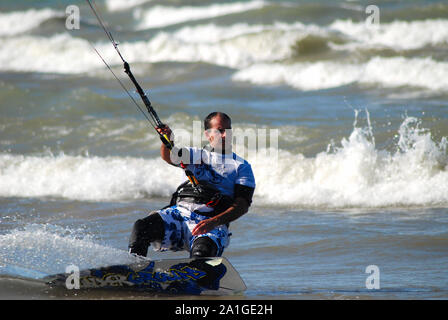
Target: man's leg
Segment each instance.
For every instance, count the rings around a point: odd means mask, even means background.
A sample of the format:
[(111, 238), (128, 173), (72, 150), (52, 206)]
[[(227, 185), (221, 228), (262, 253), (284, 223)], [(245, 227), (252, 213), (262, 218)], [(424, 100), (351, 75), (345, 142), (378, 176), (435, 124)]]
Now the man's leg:
[(161, 241), (164, 237), (164, 222), (157, 211), (150, 213), (147, 217), (137, 220), (134, 224), (133, 229), (130, 237), (129, 244), (129, 252), (142, 256), (146, 257), (147, 253), (149, 247), (151, 242), (157, 241)]
[(193, 243), (190, 255), (194, 260), (189, 263), (189, 265), (202, 271), (203, 271), (207, 274), (201, 278), (197, 280), (197, 284), (198, 284), (202, 287), (207, 288), (212, 290), (216, 290), (219, 288), (220, 280), (226, 273), (226, 269), (223, 264), (215, 265), (211, 265), (206, 262), (208, 261), (200, 258), (209, 257), (216, 257), (218, 252), (217, 246), (213, 240), (206, 236), (196, 238)]
[(213, 240), (212, 241), (209, 237), (203, 236), (205, 237), (200, 237), (196, 239), (193, 243), (190, 255), (192, 258), (209, 257), (215, 257), (217, 254), (217, 247)]

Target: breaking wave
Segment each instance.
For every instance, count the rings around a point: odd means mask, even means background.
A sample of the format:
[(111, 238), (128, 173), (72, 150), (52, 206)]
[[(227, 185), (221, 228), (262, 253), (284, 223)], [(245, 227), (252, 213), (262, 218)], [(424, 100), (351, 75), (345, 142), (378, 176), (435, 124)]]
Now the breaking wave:
[(266, 64), (256, 64), (236, 72), (233, 76), (234, 81), (246, 81), (251, 83), (264, 85), (279, 84), (286, 84), (301, 90), (316, 90), (332, 88), (351, 84), (372, 85), (388, 88), (394, 88), (406, 86), (422, 88), (435, 91), (448, 91), (448, 85), (448, 63), (435, 61), (431, 58), (413, 58), (395, 57), (389, 58), (375, 57), (364, 63), (344, 63), (329, 61), (283, 64), (278, 63)]
[[(271, 152), (257, 154), (257, 159), (252, 164), (257, 183), (255, 204), (286, 205), (305, 207), (378, 207), (401, 206), (435, 206), (448, 204), (448, 171), (447, 140), (444, 136), (440, 141), (435, 141), (428, 130), (422, 128), (420, 120), (412, 117), (407, 117), (398, 129), (395, 141), (395, 151), (380, 150), (376, 147), (371, 128), (354, 128), (350, 136), (341, 140), (339, 145), (332, 143), (328, 149), (308, 158), (301, 154), (294, 154), (285, 150), (278, 150), (278, 154)], [(152, 159), (117, 157), (60, 156), (28, 156), (8, 154), (0, 154), (0, 197), (41, 197), (45, 196), (84, 200), (109, 200), (136, 199), (148, 197), (168, 197), (185, 178), (181, 170), (167, 165), (161, 159)]]
[(44, 22), (54, 18), (61, 18), (65, 16), (63, 12), (48, 8), (42, 9), (30, 9), (26, 11), (17, 11), (5, 13), (0, 13), (0, 36), (12, 36), (16, 35), (32, 30), (40, 25)]
[(253, 0), (248, 2), (242, 2), (214, 4), (208, 6), (198, 7), (183, 6), (181, 7), (169, 7), (157, 5), (149, 9), (145, 10), (139, 8), (134, 10), (134, 19), (139, 21), (137, 28), (139, 30), (153, 28), (165, 27), (171, 25), (198, 20), (214, 18), (230, 14), (240, 13), (243, 12), (262, 8), (267, 5), (267, 2), (260, 0)]

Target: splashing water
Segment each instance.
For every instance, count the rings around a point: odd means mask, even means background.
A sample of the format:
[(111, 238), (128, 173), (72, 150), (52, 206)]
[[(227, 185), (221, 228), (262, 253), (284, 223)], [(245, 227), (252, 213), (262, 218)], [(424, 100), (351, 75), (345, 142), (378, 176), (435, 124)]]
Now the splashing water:
[[(406, 117), (400, 127), (396, 136), (395, 151), (377, 150), (369, 115), (367, 110), (367, 127), (357, 128), (358, 111), (355, 111), (355, 120), (353, 130), (348, 138), (343, 138), (339, 146), (332, 142), (326, 150), (311, 158), (306, 158), (301, 154), (295, 155), (285, 151), (280, 152), (276, 174), (272, 175), (272, 170), (263, 165), (255, 169), (255, 175), (258, 179), (257, 194), (263, 204), (276, 204), (300, 207), (324, 207), (335, 208), (358, 207), (419, 206), (439, 206), (448, 204), (447, 138), (443, 137), (440, 142), (434, 141), (429, 131), (421, 127), (421, 121), (412, 117)], [(269, 182), (275, 181), (274, 187)], [(270, 171), (268, 180), (266, 173)]]
[(75, 229), (47, 224), (29, 224), (22, 228), (13, 230), (6, 234), (0, 235), (0, 273), (8, 273), (9, 270), (16, 270), (15, 266), (20, 269), (29, 270), (45, 274), (64, 273), (67, 266), (74, 264), (81, 269), (96, 267), (113, 264), (128, 263), (135, 262), (134, 257), (130, 255), (125, 251), (109, 247), (100, 243), (82, 229)]

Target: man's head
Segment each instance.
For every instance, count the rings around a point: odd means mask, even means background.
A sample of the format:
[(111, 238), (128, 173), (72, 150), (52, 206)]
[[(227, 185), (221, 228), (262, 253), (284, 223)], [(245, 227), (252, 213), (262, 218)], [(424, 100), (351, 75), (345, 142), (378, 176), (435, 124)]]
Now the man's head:
[(231, 125), (231, 121), (230, 117), (226, 114), (221, 112), (211, 112), (204, 120), (205, 135), (211, 146), (217, 151), (223, 151), (223, 153), (231, 152), (232, 142)]

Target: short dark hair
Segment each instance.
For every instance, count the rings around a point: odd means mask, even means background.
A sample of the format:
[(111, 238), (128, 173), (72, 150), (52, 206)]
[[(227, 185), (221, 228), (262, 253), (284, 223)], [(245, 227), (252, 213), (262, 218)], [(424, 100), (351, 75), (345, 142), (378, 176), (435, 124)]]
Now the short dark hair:
[(205, 130), (211, 129), (210, 128), (210, 124), (211, 120), (217, 116), (219, 116), (223, 118), (229, 122), (230, 125), (231, 123), (231, 118), (226, 114), (222, 112), (211, 112), (204, 120), (204, 126)]

